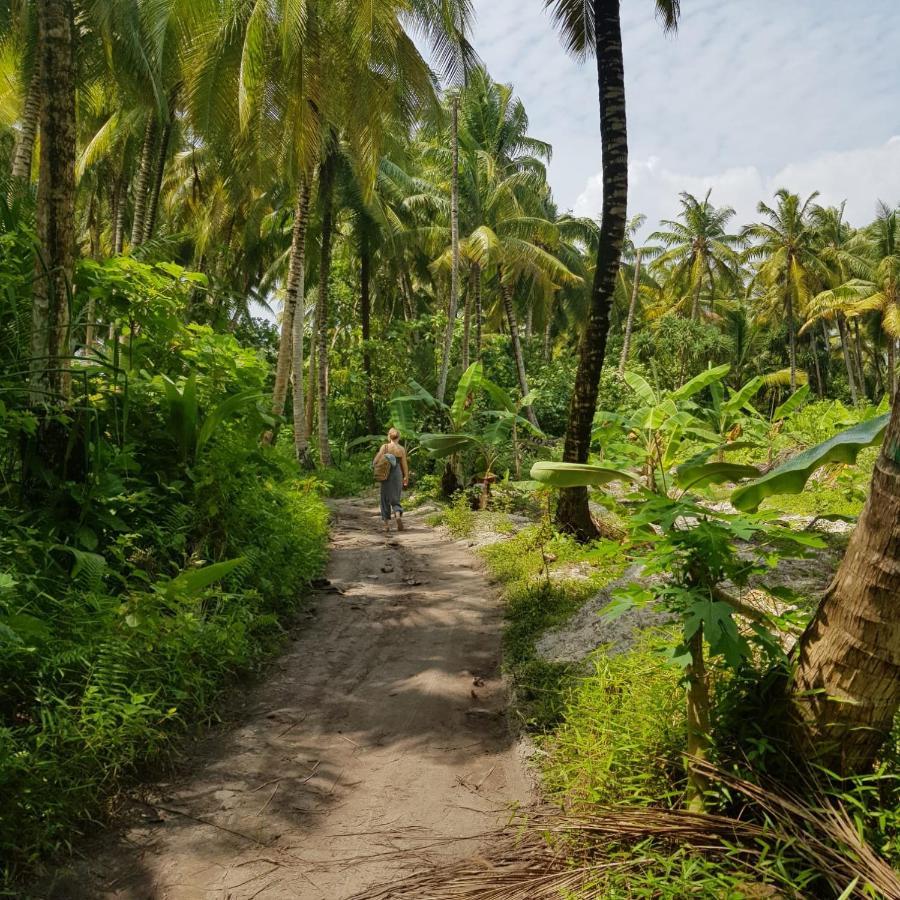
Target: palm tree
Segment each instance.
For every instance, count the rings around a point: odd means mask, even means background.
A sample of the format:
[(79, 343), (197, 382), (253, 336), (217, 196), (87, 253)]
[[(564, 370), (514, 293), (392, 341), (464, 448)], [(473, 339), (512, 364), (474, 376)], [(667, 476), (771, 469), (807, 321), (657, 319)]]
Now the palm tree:
[(630, 268), (631, 283), (628, 292), (629, 297), (628, 308), (623, 335), (623, 344), (619, 362), (618, 373), (619, 377), (623, 377), (629, 355), (635, 315), (640, 291), (641, 280), (643, 275), (642, 264), (644, 257), (659, 252), (653, 247), (636, 246), (634, 236), (644, 225), (646, 217), (638, 214), (628, 223), (623, 248), (623, 260), (620, 269), (620, 281), (624, 289), (626, 272)]
[(40, 67), (40, 50), (38, 44), (38, 28), (37, 13), (34, 3), (25, 2), (18, 4), (10, 4), (0, 12), (0, 36), (16, 48), (22, 79), (25, 84), (24, 99), (12, 157), (11, 174), (13, 181), (27, 182), (31, 175), (34, 147), (37, 135), (42, 97), (42, 83)]
[[(813, 328), (816, 324), (834, 321), (837, 325), (840, 344), (848, 380), (848, 385), (854, 406), (859, 402), (859, 389), (865, 389), (864, 375), (861, 365), (857, 368), (854, 364), (848, 332), (848, 320), (854, 317), (853, 307), (856, 297), (836, 297), (833, 290), (842, 286), (849, 279), (850, 265), (857, 261), (852, 249), (854, 232), (844, 218), (845, 202), (838, 207), (813, 206), (812, 215), (818, 235), (820, 256), (827, 269), (827, 287), (814, 298), (807, 313), (807, 323), (800, 329), (801, 334)], [(826, 332), (826, 346), (829, 339)]]
[(38, 8), (41, 83), (40, 150), (37, 208), (37, 236), (39, 244), (34, 281), (31, 347), (31, 394), (34, 402), (66, 397), (69, 392), (69, 307), (74, 271), (75, 180), (76, 135), (75, 108), (75, 12), (72, 0), (45, 0)]
[(792, 689), (793, 706), (799, 720), (803, 750), (824, 760), (831, 769), (846, 774), (867, 771), (891, 729), (900, 704), (900, 618), (896, 614), (896, 601), (900, 593), (900, 440), (900, 392), (894, 396), (892, 415), (874, 471), (869, 496), (837, 573), (801, 639)]
[(828, 276), (827, 269), (819, 255), (812, 213), (812, 205), (819, 193), (814, 192), (802, 203), (799, 196), (783, 188), (775, 193), (776, 203), (774, 208), (761, 201), (757, 208), (766, 220), (743, 228), (742, 237), (753, 244), (745, 253), (746, 259), (760, 262), (751, 285), (760, 288), (766, 301), (771, 305), (777, 305), (783, 312), (788, 327), (791, 390), (797, 390), (797, 319), (804, 314), (815, 286)]
[(860, 315), (869, 312), (877, 312), (886, 338), (888, 355), (887, 384), (889, 397), (892, 403), (897, 393), (897, 341), (900, 336), (900, 221), (897, 210), (880, 203), (875, 223), (861, 232), (855, 245), (850, 267), (857, 277), (829, 293), (835, 302), (850, 301), (853, 314)]
[(714, 299), (717, 282), (726, 288), (736, 289), (740, 284), (740, 258), (736, 248), (740, 245), (740, 237), (726, 233), (727, 222), (736, 214), (731, 207), (716, 208), (709, 201), (711, 189), (700, 202), (691, 193), (681, 192), (680, 201), (682, 206), (681, 221), (663, 220), (660, 224), (665, 227), (651, 235), (651, 240), (659, 241), (667, 249), (660, 254), (655, 264), (657, 268), (665, 268), (672, 284), (678, 286), (691, 301), (690, 314), (692, 320), (699, 320), (701, 293), (705, 284), (709, 288), (711, 303)]
[[(619, 0), (545, 0), (556, 26), (561, 30), (565, 47), (579, 60), (595, 55), (598, 75), (603, 181), (603, 209), (589, 313), (580, 344), (579, 358), (566, 433), (563, 459), (568, 462), (586, 463), (590, 450), (591, 432), (608, 336), (611, 309), (626, 226), (628, 183), (628, 158), (624, 71)], [(561, 492), (556, 516), (559, 527), (585, 540), (599, 534), (589, 511), (587, 488), (572, 488)], [(675, 30), (679, 18), (680, 0), (656, 0), (655, 6), (666, 30)]]
[(450, 97), (451, 117), (450, 126), (451, 148), (451, 202), (450, 215), (451, 237), (451, 263), (450, 294), (448, 308), (448, 320), (445, 332), (436, 397), (439, 402), (443, 402), (446, 390), (453, 336), (457, 314), (459, 266), (460, 261), (459, 238), (459, 128), (458, 124), (459, 104), (459, 95), (454, 91)]

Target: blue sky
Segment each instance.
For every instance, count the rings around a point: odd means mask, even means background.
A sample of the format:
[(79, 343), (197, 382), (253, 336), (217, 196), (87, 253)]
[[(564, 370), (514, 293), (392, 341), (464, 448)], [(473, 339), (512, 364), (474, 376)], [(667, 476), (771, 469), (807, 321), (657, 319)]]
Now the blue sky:
[[(849, 218), (857, 224), (871, 217), (877, 199), (900, 203), (900, 11), (895, 0), (866, 0), (852, 5), (840, 0), (683, 0), (682, 23), (676, 36), (665, 35), (654, 17), (654, 0), (622, 0), (631, 169), (631, 213), (644, 212), (652, 222), (676, 214), (678, 191), (700, 193), (712, 186), (714, 203), (736, 207), (736, 225), (753, 218), (756, 204), (782, 186), (804, 193), (819, 189), (826, 203), (846, 199)], [(595, 216), (600, 209), (598, 110), (594, 62), (580, 65), (566, 57), (540, 0), (475, 0), (477, 19), (474, 36), (476, 47), (496, 80), (512, 83), (527, 106), (533, 134), (554, 144), (550, 176), (560, 207)]]

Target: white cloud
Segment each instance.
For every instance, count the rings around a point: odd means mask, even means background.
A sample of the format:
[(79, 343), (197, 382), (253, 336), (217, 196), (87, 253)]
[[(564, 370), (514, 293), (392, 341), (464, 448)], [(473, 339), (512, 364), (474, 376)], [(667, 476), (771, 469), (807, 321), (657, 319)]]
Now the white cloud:
[[(900, 103), (900, 70), (895, 49), (900, 43), (900, 23), (895, 0), (870, 0), (852, 6), (841, 0), (756, 0), (751, 3), (693, 0), (685, 4), (678, 34), (667, 38), (653, 14), (653, 0), (626, 0), (622, 7), (630, 147), (634, 160), (658, 158), (656, 174), (635, 172), (653, 185), (661, 172), (726, 174), (738, 206), (741, 187), (753, 196), (750, 210), (766, 191), (753, 191), (754, 170), (767, 190), (776, 173), (791, 174), (789, 163), (798, 160), (822, 160), (825, 168), (816, 186), (840, 196), (861, 196), (865, 179), (879, 179), (885, 174), (847, 157), (845, 170), (829, 162), (830, 154), (876, 147), (897, 132)], [(473, 39), (495, 79), (513, 83), (529, 111), (532, 133), (555, 146), (549, 176), (562, 209), (571, 207), (599, 165), (599, 121), (595, 65), (578, 66), (565, 55), (542, 3), (535, 0), (474, 0), (478, 18)], [(848, 178), (847, 186), (827, 184), (826, 172)], [(853, 216), (865, 219), (874, 201), (863, 199), (864, 208)], [(641, 206), (651, 215), (655, 206), (647, 199)]]
[[(720, 206), (731, 206), (737, 211), (733, 224), (738, 227), (757, 218), (756, 206), (760, 200), (770, 201), (776, 189), (783, 187), (805, 196), (817, 189), (820, 193), (819, 202), (825, 205), (835, 205), (846, 199), (848, 219), (855, 224), (863, 224), (872, 219), (878, 199), (893, 204), (900, 202), (900, 135), (878, 146), (823, 154), (809, 160), (786, 165), (773, 175), (765, 175), (755, 166), (730, 167), (709, 175), (691, 175), (671, 169), (663, 159), (655, 157), (631, 162), (629, 169), (629, 214), (644, 213), (648, 219), (646, 231), (652, 231), (660, 219), (674, 217), (679, 209), (678, 194), (684, 190), (700, 197), (712, 188), (711, 201)], [(590, 178), (576, 202), (574, 209), (578, 215), (599, 216), (602, 198), (602, 182), (599, 174)]]

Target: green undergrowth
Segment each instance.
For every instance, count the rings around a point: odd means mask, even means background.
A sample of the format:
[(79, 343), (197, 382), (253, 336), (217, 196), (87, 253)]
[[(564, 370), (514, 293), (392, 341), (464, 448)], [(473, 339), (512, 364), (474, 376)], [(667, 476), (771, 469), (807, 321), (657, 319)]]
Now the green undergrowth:
[(680, 797), (683, 767), (680, 755), (685, 729), (684, 702), (680, 683), (681, 672), (664, 656), (659, 635), (648, 631), (631, 651), (614, 655), (598, 652), (590, 660), (591, 671), (573, 684), (566, 697), (565, 714), (558, 727), (541, 741), (544, 755), (544, 787), (549, 796), (564, 805), (629, 803), (634, 804), (656, 804)]
[[(536, 645), (540, 637), (549, 630), (562, 625), (605, 585), (624, 570), (625, 558), (620, 545), (607, 541), (583, 548), (569, 537), (557, 534), (544, 523), (528, 526), (511, 536), (485, 547), (480, 551), (493, 577), (502, 584), (506, 615), (504, 638), (504, 665), (514, 684), (517, 712), (528, 729), (540, 731), (552, 728), (565, 714), (568, 689), (579, 672), (579, 666), (545, 660), (537, 652)], [(476, 517), (491, 514), (475, 513)]]
[(322, 477), (330, 497), (339, 498), (352, 497), (371, 489), (374, 485), (372, 462), (373, 454), (358, 454), (345, 458), (335, 466), (326, 470)]
[[(599, 649), (580, 665), (552, 663), (542, 659), (535, 648), (542, 634), (568, 621), (600, 588), (622, 573), (627, 561), (625, 547), (609, 540), (585, 547), (555, 533), (546, 521), (534, 523), (479, 550), (505, 601), (504, 666), (514, 685), (514, 709), (535, 741), (545, 796), (564, 810), (590, 812), (623, 804), (674, 810), (684, 805), (685, 696), (682, 673), (664, 649), (675, 640), (662, 629), (647, 630), (627, 652), (611, 654)], [(653, 839), (611, 842), (598, 850), (598, 861), (608, 865), (597, 884), (608, 898), (726, 898), (736, 900), (769, 897), (837, 897), (792, 839), (766, 841), (761, 857), (750, 857), (738, 846), (700, 852), (675, 840)], [(710, 673), (715, 697), (713, 759), (748, 780), (772, 777), (778, 750), (768, 738), (763, 712), (769, 701), (759, 694), (762, 673), (749, 670), (738, 679), (716, 665)], [(833, 800), (849, 810), (860, 832), (891, 862), (897, 863), (898, 822), (894, 768), (889, 764), (878, 776), (859, 783), (836, 783), (829, 788)], [(441, 511), (440, 520), (458, 537), (489, 531), (498, 513), (478, 513), (460, 501)], [(710, 812), (741, 817), (751, 815), (742, 799), (723, 789), (708, 797)], [(571, 900), (594, 893), (565, 895)]]
[[(0, 507), (0, 679), (0, 894), (46, 858), (65, 850), (95, 822), (102, 821), (110, 799), (130, 781), (171, 760), (182, 746), (180, 738), (215, 720), (220, 696), (226, 687), (256, 670), (278, 645), (309, 581), (322, 572), (326, 554), (327, 516), (318, 482), (296, 478), (294, 462), (280, 451), (260, 449), (239, 435), (225, 435), (187, 478), (160, 483), (124, 478), (110, 489), (91, 527), (90, 551), (52, 539), (47, 521)], [(211, 571), (223, 576), (211, 582), (204, 574)]]

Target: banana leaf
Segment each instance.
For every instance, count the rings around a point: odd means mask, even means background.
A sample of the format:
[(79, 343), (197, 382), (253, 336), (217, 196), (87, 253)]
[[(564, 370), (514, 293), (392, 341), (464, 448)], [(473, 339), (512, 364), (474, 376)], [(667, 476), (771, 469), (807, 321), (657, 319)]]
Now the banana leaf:
[(744, 511), (755, 511), (766, 497), (780, 494), (797, 494), (802, 492), (810, 476), (819, 468), (830, 463), (854, 464), (860, 450), (880, 442), (889, 420), (890, 414), (886, 414), (861, 423), (836, 435), (828, 440), (801, 453), (774, 469), (763, 477), (736, 489), (731, 496), (731, 502), (737, 508)]
[(464, 434), (423, 434), (419, 437), (420, 445), (436, 458), (443, 458), (466, 449), (477, 448), (480, 444), (479, 440), (472, 435)]
[(671, 399), (676, 400), (682, 400), (693, 396), (714, 383), (720, 381), (727, 375), (730, 370), (730, 364), (725, 364), (714, 368), (709, 369), (701, 373), (670, 394)]
[(736, 483), (748, 478), (753, 478), (759, 475), (759, 471), (755, 466), (726, 462), (709, 462), (697, 465), (684, 464), (676, 469), (676, 483), (680, 488), (698, 487), (710, 484), (717, 484), (729, 482)]
[(811, 389), (809, 384), (805, 384), (796, 391), (783, 403), (775, 410), (771, 420), (777, 422), (787, 417), (802, 406), (809, 396)]
[(637, 477), (628, 471), (607, 467), (585, 464), (558, 462), (536, 462), (529, 473), (532, 480), (557, 488), (563, 488), (601, 485), (614, 481), (637, 481)]
[(470, 400), (470, 396), (480, 389), (483, 378), (483, 367), (479, 361), (471, 364), (461, 376), (456, 391), (453, 402), (450, 408), (452, 427), (458, 428), (463, 427), (470, 418), (473, 412), (473, 405)]

